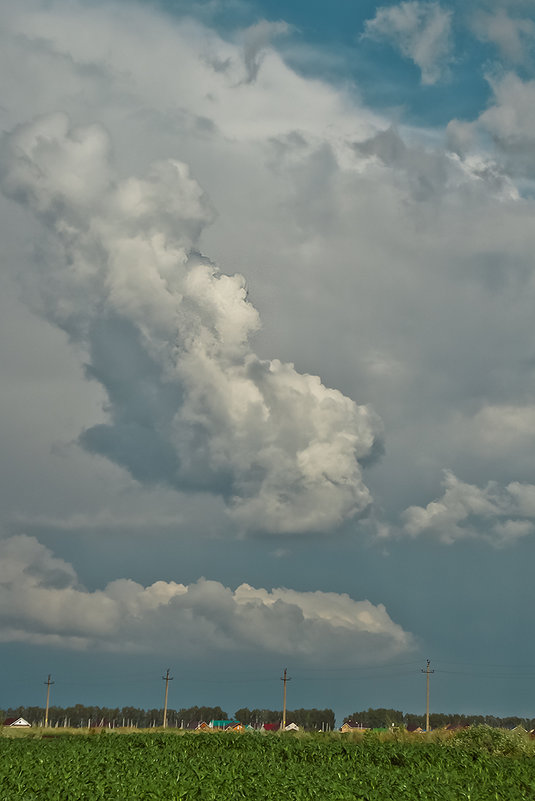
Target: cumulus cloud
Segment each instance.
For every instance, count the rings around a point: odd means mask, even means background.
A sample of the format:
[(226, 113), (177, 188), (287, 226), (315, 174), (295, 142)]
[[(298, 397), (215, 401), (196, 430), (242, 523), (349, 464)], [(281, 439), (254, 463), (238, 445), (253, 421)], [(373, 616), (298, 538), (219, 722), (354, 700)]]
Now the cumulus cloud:
[(516, 454), (517, 458), (525, 450), (531, 452), (535, 442), (535, 404), (525, 405), (506, 404), (490, 405), (486, 404), (472, 416), (460, 418), (456, 423), (460, 435), (471, 449), (477, 448), (480, 452), (490, 457), (502, 456), (508, 453)]
[(201, 579), (189, 585), (161, 581), (145, 586), (128, 579), (113, 580), (101, 590), (90, 592), (80, 585), (73, 567), (55, 556), (33, 536), (18, 535), (0, 540), (0, 640), (45, 644), (66, 648), (148, 652), (163, 642), (193, 658), (222, 653), (284, 654), (309, 660), (323, 659), (325, 653), (351, 664), (377, 659), (382, 661), (414, 648), (413, 637), (392, 620), (382, 604), (374, 605), (368, 601), (355, 601), (345, 594), (317, 592), (299, 592), (282, 588), (269, 590), (242, 584), (234, 591), (218, 582)]
[(478, 124), (491, 134), (495, 141), (504, 151), (514, 153), (527, 152), (531, 157), (535, 149), (535, 80), (524, 81), (514, 73), (508, 73), (497, 79), (489, 78), (494, 95), (495, 103), (481, 114), (478, 120)]
[(251, 349), (250, 338), (260, 325), (257, 311), (249, 301), (243, 276), (225, 275), (196, 249), (200, 232), (214, 217), (208, 200), (186, 165), (175, 160), (155, 162), (145, 176), (119, 180), (112, 169), (110, 139), (102, 127), (71, 128), (67, 115), (55, 112), (18, 127), (4, 138), (0, 154), (2, 192), (30, 209), (52, 234), (55, 249), (33, 278), (41, 287), (41, 312), (87, 350), (86, 374), (106, 388), (109, 421), (84, 431), (81, 440), (86, 448), (124, 466), (141, 482), (215, 492), (226, 498), (232, 517), (244, 528), (280, 532), (323, 531), (365, 511), (372, 501), (358, 463), (370, 458), (379, 446), (380, 424), (370, 409), (323, 385), (318, 377), (297, 373), (292, 364), (259, 359)]
[(496, 546), (504, 546), (535, 532), (535, 486), (514, 481), (502, 488), (492, 480), (483, 488), (461, 481), (451, 471), (446, 471), (443, 480), (444, 494), (438, 499), (429, 503), (426, 507), (410, 506), (403, 514), (405, 533), (412, 537), (423, 535), (434, 537), (447, 545), (463, 539), (472, 538), (484, 539)]
[[(253, 349), (264, 357), (295, 358), (302, 371), (317, 372), (353, 398), (374, 401), (389, 431), (387, 458), (366, 475), (392, 520), (415, 499), (413, 487), (429, 481), (429, 465), (457, 464), (451, 450), (459, 432), (457, 409), (468, 419), (478, 402), (504, 403), (532, 395), (530, 372), (533, 289), (527, 279), (514, 290), (512, 275), (531, 274), (533, 244), (532, 201), (508, 202), (507, 190), (494, 192), (503, 178), (483, 150), (463, 157), (442, 152), (440, 134), (390, 125), (338, 88), (297, 75), (273, 52), (262, 64), (261, 82), (243, 84), (243, 48), (198, 25), (131, 5), (124, 14), (114, 6), (33, 2), (0, 9), (4, 128), (10, 128), (36, 111), (67, 108), (76, 122), (98, 119), (113, 133), (114, 165), (121, 176), (135, 175), (148, 193), (150, 160), (180, 154), (208, 192), (220, 215), (209, 228), (201, 219), (178, 224), (203, 238), (193, 244), (250, 278), (263, 323)], [(119, 475), (111, 466), (88, 461), (81, 449), (48, 470), (50, 443), (75, 437), (82, 426), (105, 421), (82, 437), (87, 447), (125, 466), (150, 490), (144, 494), (150, 520), (161, 516), (155, 483), (221, 492), (230, 508), (249, 491), (264, 505), (280, 488), (285, 507), (275, 518), (274, 531), (284, 524), (301, 531), (310, 523), (292, 503), (302, 488), (303, 504), (319, 529), (337, 516), (326, 504), (315, 519), (321, 500), (303, 478), (280, 471), (278, 488), (261, 479), (257, 464), (267, 457), (268, 428), (283, 412), (258, 427), (267, 435), (257, 453), (239, 469), (221, 470), (214, 412), (210, 432), (195, 420), (188, 432), (212, 444), (205, 450), (189, 446), (199, 460), (188, 467), (188, 449), (175, 444), (175, 413), (192, 397), (154, 354), (155, 335), (114, 307), (127, 305), (126, 287), (121, 285), (117, 256), (108, 260), (108, 241), (97, 269), (82, 270), (74, 258), (64, 271), (60, 247), (54, 264), (43, 233), (39, 231), (38, 269), (43, 311), (87, 350), (88, 373), (96, 379), (90, 393), (76, 376), (61, 398), (57, 380), (53, 403), (41, 391), (57, 364), (68, 361), (60, 338), (54, 333), (54, 360), (43, 348), (51, 327), (22, 316), (21, 306), (2, 294), (3, 346), (23, 368), (29, 351), (40, 365), (31, 393), (22, 374), (3, 386), (3, 404), (9, 387), (13, 411), (5, 424), (18, 464), (10, 457), (10, 490), (4, 487), (3, 508), (12, 517), (83, 520), (103, 505), (96, 477)], [(27, 275), (32, 259), (28, 245), (39, 226), (2, 197), (5, 267)], [(83, 241), (94, 243), (109, 209), (119, 179), (108, 163), (99, 179), (96, 162), (82, 179), (97, 194)], [(236, 465), (243, 450), (234, 423), (223, 441)], [(213, 512), (205, 530), (221, 526), (222, 506), (215, 495), (210, 499)], [(149, 309), (153, 296), (142, 279), (138, 294)], [(206, 55), (230, 63), (227, 71), (215, 72)], [(106, 380), (106, 422), (96, 409)], [(213, 216), (206, 197), (200, 193), (198, 213)], [(293, 450), (280, 429), (274, 448)], [(21, 200), (38, 206), (41, 200), (14, 188)], [(409, 452), (415, 456), (410, 483), (404, 466)], [(490, 278), (499, 272), (504, 282), (489, 292)], [(21, 320), (6, 328), (6, 309)], [(90, 410), (79, 401), (90, 394), (96, 398)], [(68, 476), (69, 493), (53, 476)], [(174, 293), (161, 290), (165, 309)], [(306, 410), (292, 429), (302, 432)], [(76, 472), (74, 460), (88, 466), (88, 472)], [(101, 284), (109, 285), (104, 303), (100, 301)], [(17, 69), (18, 90), (7, 77)], [(283, 145), (267, 159), (273, 141)], [(185, 272), (198, 259), (191, 251)], [(50, 212), (44, 213), (48, 227), (55, 225)], [(141, 248), (144, 230), (131, 248)], [(150, 326), (165, 316), (155, 311)], [(65, 171), (76, 177), (73, 160)], [(139, 61), (145, 47), (151, 59)], [(80, 283), (68, 278), (77, 269)], [(253, 528), (267, 521), (262, 513)], [(33, 492), (20, 492), (29, 481)], [(36, 431), (43, 442), (36, 450)], [(70, 235), (66, 224), (59, 237)]]
[(474, 32), (481, 41), (489, 42), (497, 46), (502, 57), (507, 60), (516, 64), (522, 64), (527, 62), (533, 42), (535, 31), (535, 24), (532, 19), (521, 17), (511, 17), (505, 8), (499, 8), (493, 13), (481, 11), (474, 16), (472, 26)]
[(493, 143), (497, 157), (501, 160), (502, 168), (514, 176), (534, 178), (533, 158), (535, 154), (535, 80), (524, 80), (512, 71), (497, 75), (488, 75), (487, 79), (494, 95), (492, 104), (473, 121), (451, 120), (447, 128), (448, 141), (452, 150), (463, 155), (482, 151), (489, 139)]
[(373, 136), (361, 141), (354, 142), (352, 146), (356, 155), (367, 162), (369, 167), (378, 166), (390, 172), (403, 195), (417, 202), (441, 202), (448, 196), (458, 196), (460, 190), (468, 191), (478, 182), (484, 182), (486, 191), (501, 199), (517, 199), (518, 191), (511, 180), (493, 159), (473, 156), (463, 157), (453, 145), (450, 152), (445, 152), (443, 148), (431, 147), (421, 142), (406, 141), (394, 127), (376, 132)]
[(289, 33), (290, 27), (285, 21), (272, 22), (265, 20), (260, 21), (246, 29), (243, 33), (243, 55), (246, 72), (246, 83), (252, 83), (257, 79), (263, 56), (266, 50), (274, 38)]
[(420, 2), (420, 0), (410, 0), (396, 5), (379, 7), (374, 18), (366, 21), (363, 37), (378, 41), (386, 41), (391, 43), (400, 51), (403, 56), (413, 61), (420, 68), (422, 85), (436, 84), (445, 74), (448, 63), (451, 59), (452, 43), (451, 38), (452, 12), (443, 8), (436, 2)]

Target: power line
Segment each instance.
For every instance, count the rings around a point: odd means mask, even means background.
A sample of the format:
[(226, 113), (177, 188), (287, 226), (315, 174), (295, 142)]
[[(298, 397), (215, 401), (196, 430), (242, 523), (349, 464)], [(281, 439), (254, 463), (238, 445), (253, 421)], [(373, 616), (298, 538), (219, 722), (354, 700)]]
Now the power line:
[(454, 671), (438, 669), (436, 672), (439, 674), (453, 675), (457, 675), (477, 678), (481, 677), (498, 679), (522, 678), (533, 680), (535, 677), (535, 673), (526, 673), (522, 674), (517, 672), (503, 673), (486, 673), (478, 671)]
[(307, 667), (301, 668), (301, 672), (346, 672), (351, 671), (353, 674), (355, 671), (370, 670), (391, 669), (401, 667), (405, 667), (420, 664), (416, 659), (409, 662), (381, 664), (367, 664), (358, 666), (344, 667), (325, 667), (311, 668)]
[[(336, 682), (356, 682), (364, 680), (380, 680), (406, 676), (416, 676), (416, 670), (411, 670), (409, 671), (398, 671), (389, 673), (375, 674), (377, 673), (354, 676), (336, 677)], [(312, 681), (317, 682), (321, 681), (323, 677), (303, 677), (299, 675), (295, 677), (301, 682), (308, 682)], [(326, 680), (324, 676), (322, 680)]]
[(533, 669), (535, 672), (535, 665), (524, 664), (502, 664), (496, 664), (477, 662), (456, 662), (449, 660), (440, 660), (440, 663), (448, 665), (452, 665), (469, 666), (478, 667), (493, 668), (491, 667), (500, 668), (508, 668), (513, 669), (522, 668)]

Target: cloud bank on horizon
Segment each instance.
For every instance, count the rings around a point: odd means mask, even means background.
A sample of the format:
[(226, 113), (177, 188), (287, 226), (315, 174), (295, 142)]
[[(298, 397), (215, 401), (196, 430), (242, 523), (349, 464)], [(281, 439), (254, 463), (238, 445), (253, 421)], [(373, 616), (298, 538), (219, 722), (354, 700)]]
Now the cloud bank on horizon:
[(159, 581), (147, 587), (128, 579), (117, 579), (100, 590), (90, 592), (80, 585), (72, 565), (57, 557), (33, 537), (18, 535), (0, 539), (0, 641), (53, 646), (76, 650), (97, 650), (114, 652), (150, 653), (164, 642), (169, 650), (195, 659), (232, 651), (233, 655), (277, 653), (310, 663), (323, 662), (327, 652), (330, 659), (343, 657), (345, 665), (363, 664), (371, 656), (382, 661), (414, 651), (415, 639), (391, 619), (383, 605), (353, 600), (346, 594), (318, 592), (298, 592), (282, 588), (267, 590), (243, 584), (232, 590), (218, 582), (201, 579), (190, 585)]

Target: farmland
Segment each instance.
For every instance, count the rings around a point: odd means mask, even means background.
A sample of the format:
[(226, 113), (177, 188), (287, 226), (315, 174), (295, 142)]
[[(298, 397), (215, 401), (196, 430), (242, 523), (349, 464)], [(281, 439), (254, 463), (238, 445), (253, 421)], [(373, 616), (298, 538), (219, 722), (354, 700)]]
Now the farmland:
[(76, 734), (27, 733), (0, 737), (0, 801), (90, 801), (99, 799), (146, 800), (150, 799), (216, 801), (231, 799), (280, 799), (300, 801), (379, 801), (403, 799), (443, 799), (447, 801), (524, 801), (535, 798), (535, 749), (533, 741), (519, 734), (479, 727), (454, 736), (363, 735), (346, 737), (341, 735), (181, 734), (171, 732)]

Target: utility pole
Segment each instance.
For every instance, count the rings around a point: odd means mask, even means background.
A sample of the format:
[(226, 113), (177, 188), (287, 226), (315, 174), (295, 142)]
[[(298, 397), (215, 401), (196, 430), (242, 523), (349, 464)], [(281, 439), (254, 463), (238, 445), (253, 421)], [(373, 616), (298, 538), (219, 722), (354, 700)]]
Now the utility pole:
[(43, 684), (47, 685), (46, 706), (45, 715), (45, 720), (44, 724), (45, 728), (48, 727), (48, 720), (49, 704), (50, 686), (56, 682), (51, 681), (51, 676), (49, 673), (48, 676), (47, 681)]
[(168, 690), (168, 685), (169, 681), (173, 680), (173, 677), (169, 677), (170, 669), (168, 668), (166, 672), (166, 675), (161, 678), (166, 682), (165, 689), (164, 713), (163, 716), (163, 728), (166, 728), (167, 724), (167, 712)]
[(429, 700), (430, 674), (434, 673), (434, 670), (430, 670), (430, 661), (431, 660), (427, 659), (427, 663), (426, 670), (422, 669), (421, 672), (426, 674), (426, 732), (429, 732)]
[(283, 677), (281, 677), (281, 682), (282, 680), (284, 684), (283, 695), (283, 711), (282, 730), (284, 730), (286, 726), (286, 689), (287, 682), (291, 680), (291, 677), (287, 677), (287, 668), (284, 669)]

